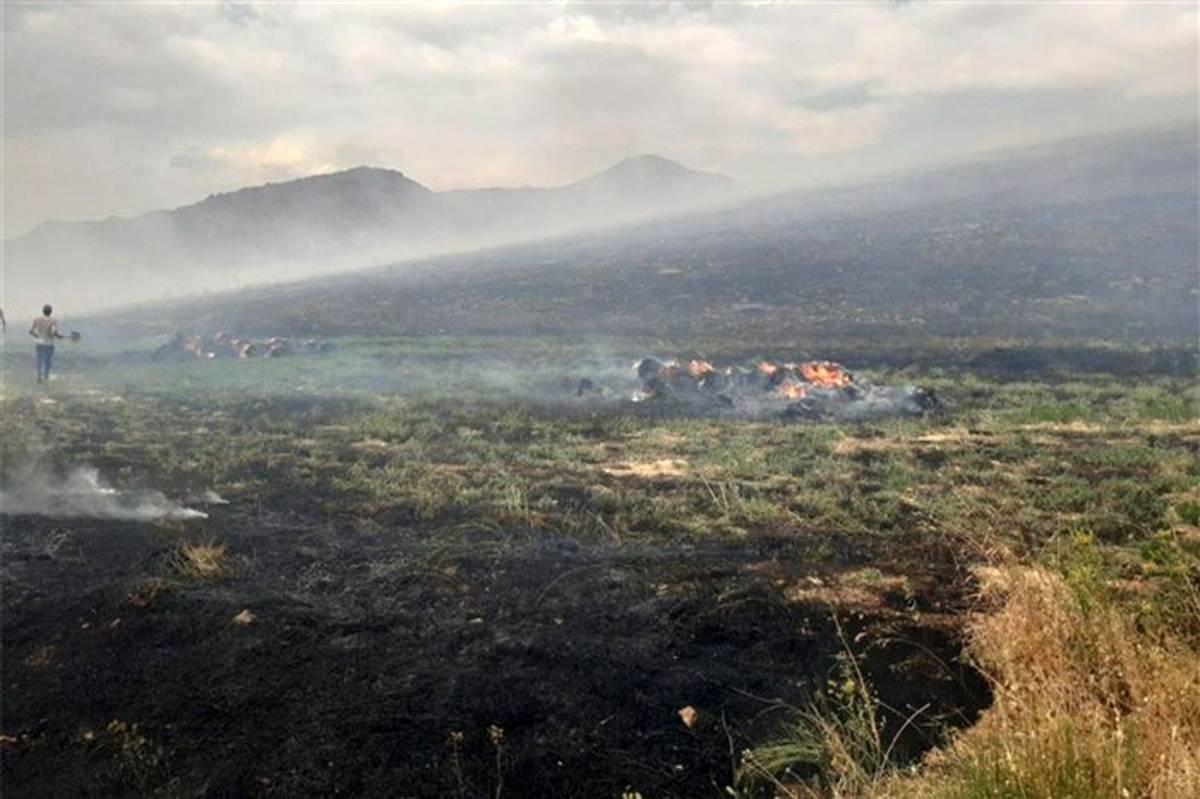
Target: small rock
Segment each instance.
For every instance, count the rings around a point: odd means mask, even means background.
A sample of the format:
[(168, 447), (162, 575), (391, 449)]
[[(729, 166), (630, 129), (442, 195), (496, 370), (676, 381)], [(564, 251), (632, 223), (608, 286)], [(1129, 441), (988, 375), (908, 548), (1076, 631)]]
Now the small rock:
[(685, 726), (690, 729), (694, 727), (698, 719), (698, 711), (693, 707), (689, 705), (678, 710), (678, 715)]
[(232, 618), (233, 623), (244, 626), (251, 624), (256, 620), (256, 616), (248, 609), (244, 609)]

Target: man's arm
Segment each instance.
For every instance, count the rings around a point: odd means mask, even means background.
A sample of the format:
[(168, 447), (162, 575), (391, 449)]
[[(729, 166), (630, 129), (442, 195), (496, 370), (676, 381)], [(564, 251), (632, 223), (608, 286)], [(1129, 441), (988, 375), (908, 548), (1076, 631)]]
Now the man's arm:
[(57, 322), (56, 320), (51, 326), (50, 334), (52, 338), (58, 339), (62, 339), (67, 338), (59, 332)]
[(31, 337), (38, 338), (38, 335), (36, 331), (37, 321), (36, 316), (30, 326), (28, 333)]

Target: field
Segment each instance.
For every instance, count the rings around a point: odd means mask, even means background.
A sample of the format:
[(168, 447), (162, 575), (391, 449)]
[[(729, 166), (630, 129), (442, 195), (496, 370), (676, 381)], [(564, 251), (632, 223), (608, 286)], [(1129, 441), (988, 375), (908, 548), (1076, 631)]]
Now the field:
[[(1034, 617), (1076, 626), (1113, 618), (1146, 663), (1160, 664), (1161, 691), (1198, 685), (1195, 651), (1200, 642), (1200, 424), (1195, 366), (1186, 349), (1026, 346), (947, 351), (920, 363), (900, 349), (849, 351), (877, 382), (912, 382), (934, 389), (947, 406), (936, 415), (855, 425), (774, 423), (690, 418), (620, 402), (576, 401), (569, 387), (646, 352), (646, 343), (573, 344), (558, 338), (340, 338), (331, 356), (158, 365), (119, 350), (63, 351), (60, 378), (43, 391), (30, 384), (25, 359), (9, 352), (0, 414), (3, 486), (31, 477), (51, 483), (86, 465), (119, 490), (153, 490), (207, 518), (107, 519), (20, 514), (3, 517), (3, 789), (15, 796), (752, 796), (791, 795), (1183, 796), (1200, 782), (1193, 756), (1200, 732), (1180, 702), (1169, 745), (1090, 750), (1082, 742), (1138, 735), (1144, 720), (1133, 680), (1110, 717), (1045, 767), (1027, 751), (1020, 767), (988, 747), (1026, 685), (1053, 685), (1053, 664), (998, 658), (994, 624)], [(1013, 588), (1033, 574), (1063, 591), (1047, 606)], [(733, 344), (718, 356), (749, 358), (754, 346)]]

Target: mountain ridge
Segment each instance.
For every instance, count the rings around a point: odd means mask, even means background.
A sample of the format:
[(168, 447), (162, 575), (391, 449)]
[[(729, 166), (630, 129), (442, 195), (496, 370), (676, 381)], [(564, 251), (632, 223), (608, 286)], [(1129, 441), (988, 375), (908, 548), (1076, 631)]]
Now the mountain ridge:
[(515, 186), (492, 186), (435, 190), (410, 177), (403, 170), (388, 166), (360, 165), (282, 180), (243, 186), (209, 194), (202, 199), (174, 206), (151, 209), (136, 214), (77, 219), (49, 219), (42, 221), (24, 233), (4, 240), (15, 241), (30, 236), (43, 228), (79, 225), (95, 225), (109, 222), (137, 220), (144, 217), (181, 211), (212, 202), (304, 186), (312, 186), (323, 183), (335, 183), (344, 178), (364, 176), (377, 179), (385, 176), (394, 179), (402, 179), (404, 184), (426, 194), (441, 196), (481, 193), (543, 191), (556, 191), (586, 184), (627, 166), (644, 160), (669, 166), (671, 175), (697, 176), (714, 179), (712, 183), (724, 185), (732, 190), (737, 181), (721, 173), (692, 169), (677, 161), (654, 154), (640, 154), (627, 157), (600, 171), (560, 185), (548, 186), (523, 185)]
[(75, 222), (50, 221), (19, 237), (4, 240), (5, 302), (9, 307), (38, 306), (50, 299), (56, 306), (92, 309), (247, 285), (302, 278), (434, 254), (459, 251), (618, 225), (716, 203), (732, 195), (734, 183), (724, 176), (693, 170), (658, 156), (656, 161), (623, 161), (613, 167), (620, 179), (614, 180), (610, 169), (560, 187), (434, 191), (395, 168), (364, 166), (212, 194), (194, 203), (123, 217)]

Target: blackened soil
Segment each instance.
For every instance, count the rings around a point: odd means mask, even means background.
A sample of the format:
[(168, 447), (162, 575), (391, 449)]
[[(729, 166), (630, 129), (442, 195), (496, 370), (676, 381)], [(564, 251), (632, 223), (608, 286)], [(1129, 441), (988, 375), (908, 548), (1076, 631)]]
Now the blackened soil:
[[(939, 727), (968, 723), (987, 700), (981, 680), (957, 659), (960, 575), (926, 564), (903, 567), (907, 589), (884, 592), (882, 602), (843, 605), (836, 616), (817, 596), (865, 554), (837, 541), (764, 541), (734, 547), (656, 549), (585, 547), (550, 537), (480, 535), (439, 542), (412, 528), (371, 533), (265, 526), (225, 534), (237, 573), (217, 582), (182, 578), (169, 567), (169, 552), (190, 534), (138, 523), (5, 517), (3, 564), (3, 792), (5, 796), (618, 796), (626, 789), (657, 797), (722, 796), (740, 750), (770, 735), (784, 719), (772, 700), (798, 702), (827, 686), (847, 643), (858, 653), (881, 699), (896, 710), (887, 729), (899, 729), (900, 717), (928, 705), (901, 737), (900, 751), (913, 758), (935, 741)], [(700, 715), (691, 729), (677, 713), (690, 704)], [(234, 620), (245, 609), (254, 616), (248, 625)]]

